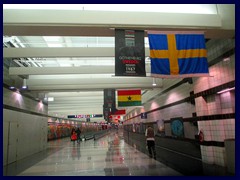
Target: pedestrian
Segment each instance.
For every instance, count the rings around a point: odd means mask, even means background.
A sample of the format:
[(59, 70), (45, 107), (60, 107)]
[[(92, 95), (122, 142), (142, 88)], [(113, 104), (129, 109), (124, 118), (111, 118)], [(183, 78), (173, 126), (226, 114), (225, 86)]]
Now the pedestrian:
[(77, 139), (77, 135), (75, 131), (75, 128), (73, 128), (71, 132), (71, 140), (72, 142), (73, 140), (74, 144)]
[(145, 132), (146, 141), (148, 149), (150, 159), (151, 158), (157, 159), (156, 158), (156, 153), (155, 144), (155, 140), (154, 135), (155, 137), (154, 129), (150, 126), (149, 125)]
[(76, 131), (77, 135), (77, 143), (79, 144), (81, 140), (81, 136), (80, 138), (81, 134), (81, 131), (79, 127), (78, 127)]

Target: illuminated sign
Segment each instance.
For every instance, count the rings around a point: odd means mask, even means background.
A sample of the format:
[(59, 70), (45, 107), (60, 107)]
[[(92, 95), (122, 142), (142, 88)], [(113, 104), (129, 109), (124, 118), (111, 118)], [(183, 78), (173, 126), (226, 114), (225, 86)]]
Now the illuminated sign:
[(86, 115), (68, 115), (68, 118), (94, 118), (103, 117), (103, 114), (90, 114)]

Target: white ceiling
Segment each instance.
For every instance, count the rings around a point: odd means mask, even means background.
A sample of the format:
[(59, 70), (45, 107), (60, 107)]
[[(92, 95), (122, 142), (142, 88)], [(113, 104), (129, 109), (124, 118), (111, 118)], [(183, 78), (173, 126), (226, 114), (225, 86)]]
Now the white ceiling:
[[(116, 77), (114, 71), (115, 60), (114, 57), (59, 57), (45, 58), (43, 54), (43, 57), (37, 58), (13, 58), (13, 61), (17, 63), (20, 67), (26, 67), (22, 64), (27, 64), (28, 71), (34, 68), (31, 73), (26, 73), (28, 72), (25, 68), (23, 75), (27, 75), (27, 79), (28, 91), (35, 92), (41, 97), (53, 97), (55, 101), (49, 101), (48, 104), (49, 115), (63, 117), (67, 117), (67, 115), (90, 114), (103, 114), (103, 89), (112, 88), (120, 89), (133, 88), (139, 88), (143, 90), (150, 90), (154, 87), (152, 85), (153, 79), (150, 77)], [(76, 37), (54, 36), (11, 36), (11, 40), (9, 37), (4, 37), (6, 43), (9, 39), (13, 45), (19, 48), (43, 48), (54, 48), (59, 47), (63, 48), (82, 47), (109, 47), (114, 48), (115, 44), (114, 37)], [(156, 79), (157, 86), (153, 88), (158, 88), (162, 86), (162, 82), (161, 79)], [(146, 66), (150, 69), (150, 62), (149, 58), (146, 58)], [(147, 36), (145, 39), (145, 47), (149, 48)], [(63, 74), (61, 67), (66, 71), (68, 67), (68, 72)], [(78, 72), (73, 74), (73, 68), (77, 69)], [(52, 76), (51, 73), (46, 73), (46, 70), (54, 72)], [(13, 66), (10, 70), (10, 75), (13, 75), (11, 70), (14, 70)], [(16, 66), (15, 70), (20, 70), (22, 69)], [(60, 69), (59, 72), (55, 72), (56, 68)], [(22, 73), (17, 72), (16, 75), (20, 75)], [(149, 69), (147, 75), (150, 76)], [(43, 71), (38, 74), (37, 71)]]
[[(10, 76), (23, 75), (27, 77), (27, 83), (29, 91), (36, 96), (53, 97), (54, 101), (48, 102), (49, 115), (64, 117), (68, 115), (83, 114), (103, 114), (103, 89), (110, 88), (120, 89), (137, 88), (141, 88), (144, 93), (143, 97), (143, 101), (147, 101), (160, 91), (163, 84), (161, 79), (156, 79), (157, 83), (156, 87), (152, 86), (153, 79), (150, 76), (150, 62), (148, 57), (148, 39), (146, 34), (145, 41), (146, 67), (147, 77), (114, 77), (114, 70), (115, 63), (114, 54), (114, 49), (115, 45), (114, 36), (114, 28), (123, 28), (149, 30), (187, 30), (191, 29), (198, 30), (204, 30), (206, 38), (230, 38), (234, 37), (235, 29), (221, 28), (221, 18), (216, 15), (216, 5), (199, 5), (201, 12), (211, 9), (212, 11), (200, 16), (199, 14), (188, 16), (177, 14), (171, 16), (176, 18), (170, 18), (170, 14), (165, 13), (163, 17), (169, 17), (170, 24), (164, 24), (161, 20), (161, 12), (145, 12), (139, 8), (135, 14), (128, 14), (132, 12), (112, 12), (112, 18), (104, 11), (97, 11), (94, 18), (94, 10), (87, 14), (86, 8), (91, 6), (80, 6), (85, 9), (86, 19), (90, 17), (89, 24), (85, 24), (85, 19), (71, 19), (72, 24), (69, 24), (68, 18), (73, 14), (67, 13), (59, 13), (61, 10), (42, 11), (44, 10), (19, 10), (5, 6), (4, 13), (4, 33), (3, 42), (7, 44), (10, 42), (17, 48), (4, 48), (4, 58), (12, 59), (19, 67), (11, 67), (9, 72)], [(125, 17), (129, 17), (134, 16), (133, 20), (129, 19), (123, 19), (124, 24), (112, 23), (118, 21), (113, 17)], [(196, 18), (200, 20), (196, 22), (192, 21), (188, 18)], [(175, 17), (183, 17), (181, 22)], [(147, 20), (152, 21), (152, 24), (146, 24)], [(155, 5), (155, 7), (163, 7), (163, 5)], [(79, 11), (74, 11), (78, 16)], [(41, 16), (41, 13), (49, 19)], [(210, 23), (213, 20), (218, 23)], [(132, 108), (126, 110), (131, 112)], [(54, 17), (54, 13), (59, 14)], [(152, 20), (155, 17), (159, 19)], [(104, 18), (105, 14), (108, 19)], [(179, 5), (173, 7), (181, 7)]]

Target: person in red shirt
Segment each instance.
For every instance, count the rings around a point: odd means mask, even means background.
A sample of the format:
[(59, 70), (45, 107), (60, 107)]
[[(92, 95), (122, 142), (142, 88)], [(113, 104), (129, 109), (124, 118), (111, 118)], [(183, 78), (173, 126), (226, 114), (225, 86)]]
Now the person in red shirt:
[(75, 130), (75, 128), (73, 128), (71, 132), (71, 138), (70, 136), (71, 140), (71, 142), (72, 140), (74, 144), (77, 139), (77, 134)]

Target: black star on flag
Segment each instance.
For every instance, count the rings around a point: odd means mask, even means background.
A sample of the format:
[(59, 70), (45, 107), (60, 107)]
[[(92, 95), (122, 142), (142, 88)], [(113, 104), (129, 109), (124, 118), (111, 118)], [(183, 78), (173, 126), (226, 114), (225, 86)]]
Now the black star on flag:
[(132, 99), (132, 97), (130, 96), (128, 96), (128, 101), (131, 101)]

